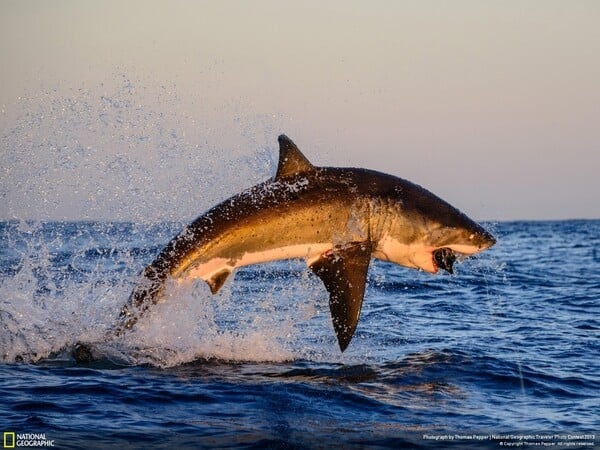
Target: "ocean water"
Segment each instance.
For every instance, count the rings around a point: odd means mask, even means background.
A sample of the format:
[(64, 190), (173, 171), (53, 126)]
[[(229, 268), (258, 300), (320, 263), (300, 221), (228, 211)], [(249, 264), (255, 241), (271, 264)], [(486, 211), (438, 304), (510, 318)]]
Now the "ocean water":
[[(510, 222), (485, 225), (498, 237), (498, 244), (478, 257), (457, 264), (455, 275), (429, 275), (375, 260), (371, 266), (362, 316), (354, 339), (345, 353), (340, 354), (330, 320), (326, 290), (301, 261), (285, 261), (240, 269), (219, 294), (212, 296), (203, 282), (171, 288), (167, 300), (155, 306), (132, 333), (105, 341), (140, 271), (181, 227), (180, 223), (147, 224), (94, 222), (0, 222), (0, 425), (5, 445), (43, 444), (61, 448), (493, 448), (515, 447), (594, 448), (600, 441), (600, 220), (547, 222)], [(93, 348), (97, 361), (78, 366), (68, 352), (77, 341), (102, 342)]]

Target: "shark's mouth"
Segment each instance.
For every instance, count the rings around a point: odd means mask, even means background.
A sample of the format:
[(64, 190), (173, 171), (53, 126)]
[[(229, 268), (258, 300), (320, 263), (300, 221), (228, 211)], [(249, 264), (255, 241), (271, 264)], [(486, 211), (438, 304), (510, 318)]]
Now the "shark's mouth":
[(453, 274), (453, 265), (457, 258), (456, 254), (452, 249), (445, 247), (434, 250), (432, 253), (433, 262), (436, 273), (439, 268), (446, 270), (448, 273)]

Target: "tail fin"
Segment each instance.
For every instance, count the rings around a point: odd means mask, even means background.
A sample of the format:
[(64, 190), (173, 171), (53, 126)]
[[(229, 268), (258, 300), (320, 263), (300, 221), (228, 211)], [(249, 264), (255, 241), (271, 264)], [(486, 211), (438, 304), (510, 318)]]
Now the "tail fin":
[(128, 302), (122, 309), (119, 316), (119, 323), (115, 331), (115, 335), (119, 336), (134, 326), (138, 320), (146, 311), (150, 306), (157, 303), (164, 292), (164, 284), (166, 277), (150, 265), (142, 272), (142, 278), (130, 295)]

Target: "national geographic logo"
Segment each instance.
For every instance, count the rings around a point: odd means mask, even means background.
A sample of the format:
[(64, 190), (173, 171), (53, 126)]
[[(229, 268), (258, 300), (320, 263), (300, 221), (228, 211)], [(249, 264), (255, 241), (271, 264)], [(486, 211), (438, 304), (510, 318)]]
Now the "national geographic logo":
[(15, 440), (16, 442), (15, 433), (13, 432), (4, 432), (3, 437), (3, 448), (7, 449), (11, 448), (15, 448)]
[(47, 438), (45, 433), (24, 433), (6, 432), (3, 433), (3, 449), (8, 449), (34, 447), (54, 447), (54, 440), (48, 439)]

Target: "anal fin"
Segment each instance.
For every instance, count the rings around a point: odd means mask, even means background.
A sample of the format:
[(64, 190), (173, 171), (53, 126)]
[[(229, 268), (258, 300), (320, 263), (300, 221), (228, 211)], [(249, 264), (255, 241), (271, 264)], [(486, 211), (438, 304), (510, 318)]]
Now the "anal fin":
[(334, 249), (322, 255), (308, 266), (321, 279), (330, 295), (330, 310), (333, 324), (341, 351), (345, 350), (351, 341), (359, 320), (372, 248), (370, 244), (365, 242), (353, 242), (346, 246)]

